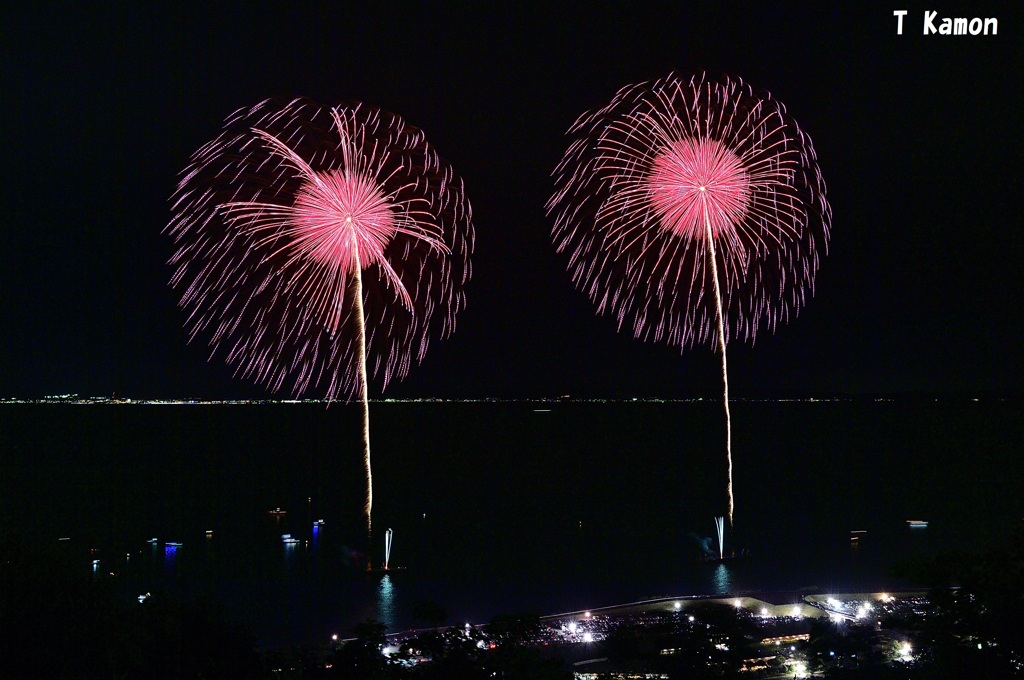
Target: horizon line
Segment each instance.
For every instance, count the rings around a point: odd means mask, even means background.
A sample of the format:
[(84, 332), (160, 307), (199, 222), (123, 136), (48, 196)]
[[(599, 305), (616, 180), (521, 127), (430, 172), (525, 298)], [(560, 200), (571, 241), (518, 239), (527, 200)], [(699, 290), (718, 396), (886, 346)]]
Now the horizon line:
[[(353, 400), (334, 400), (318, 398), (289, 399), (271, 398), (145, 398), (86, 396), (70, 393), (30, 398), (0, 397), (0, 404), (69, 404), (92, 405), (231, 405), (254, 404), (350, 404)], [(539, 403), (543, 404), (564, 403), (673, 403), (720, 402), (722, 397), (591, 397), (563, 395), (557, 396), (513, 397), (381, 397), (368, 399), (373, 403)], [(729, 402), (842, 402), (865, 401), (883, 402), (912, 400), (955, 401), (1009, 401), (1022, 399), (1022, 394), (981, 392), (975, 396), (968, 393), (910, 392), (895, 393), (773, 396), (733, 397)]]

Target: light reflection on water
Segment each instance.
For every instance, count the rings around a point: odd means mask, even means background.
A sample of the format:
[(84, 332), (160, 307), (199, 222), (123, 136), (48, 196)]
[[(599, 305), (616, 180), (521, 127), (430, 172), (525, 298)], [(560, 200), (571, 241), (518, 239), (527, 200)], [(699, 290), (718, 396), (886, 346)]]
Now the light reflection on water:
[(732, 575), (725, 564), (720, 562), (715, 571), (713, 577), (713, 585), (715, 594), (728, 594), (732, 593), (733, 582)]
[(165, 548), (164, 565), (165, 571), (169, 574), (174, 573), (176, 565), (179, 545), (174, 543), (166, 543)]
[(390, 576), (386, 573), (381, 579), (377, 588), (377, 600), (378, 620), (386, 625), (388, 630), (394, 630), (395, 624), (394, 589)]

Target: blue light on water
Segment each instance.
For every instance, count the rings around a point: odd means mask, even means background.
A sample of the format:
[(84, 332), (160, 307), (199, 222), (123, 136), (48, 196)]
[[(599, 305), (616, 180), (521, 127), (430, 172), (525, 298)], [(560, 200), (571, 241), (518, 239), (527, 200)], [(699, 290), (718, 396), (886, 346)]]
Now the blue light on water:
[(176, 560), (179, 549), (183, 545), (179, 542), (167, 542), (165, 545), (164, 560), (164, 568), (167, 573), (172, 573), (176, 568)]
[(379, 620), (386, 625), (388, 629), (394, 629), (395, 605), (395, 597), (394, 588), (389, 574), (385, 574), (378, 585), (377, 592), (377, 605)]

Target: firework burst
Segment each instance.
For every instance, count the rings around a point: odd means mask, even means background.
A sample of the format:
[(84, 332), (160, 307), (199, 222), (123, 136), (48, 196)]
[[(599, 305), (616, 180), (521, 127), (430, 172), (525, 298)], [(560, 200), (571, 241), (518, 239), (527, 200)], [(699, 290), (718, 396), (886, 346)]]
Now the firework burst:
[(572, 281), (596, 303), (599, 312), (615, 315), (620, 328), (629, 324), (637, 338), (686, 347), (712, 344), (721, 352), (727, 436), (729, 520), (733, 518), (731, 435), (725, 346), (734, 337), (753, 342), (760, 329), (770, 331), (799, 311), (812, 291), (820, 255), (827, 251), (831, 214), (812, 143), (778, 101), (736, 79), (711, 80), (702, 75), (687, 79), (671, 74), (663, 79), (622, 88), (607, 106), (582, 115), (569, 130), (570, 147), (554, 172), (556, 190), (546, 208), (554, 216), (553, 239), (559, 252), (567, 252)]
[(380, 381), (382, 390), (425, 356), (431, 336), (447, 337), (454, 329), (456, 315), (465, 305), (463, 286), (469, 280), (473, 233), (470, 208), (461, 181), (426, 141), (423, 133), (392, 114), (362, 105), (325, 109), (304, 98), (286, 102), (268, 100), (229, 116), (220, 135), (194, 153), (173, 195), (173, 216), (166, 230), (175, 241), (171, 284), (180, 294), (190, 341), (202, 336), (239, 374), (277, 391), (285, 388), (297, 397), (314, 391), (330, 399), (362, 396), (367, 497), (365, 511), (369, 530), (372, 501), (367, 394), (369, 375)]

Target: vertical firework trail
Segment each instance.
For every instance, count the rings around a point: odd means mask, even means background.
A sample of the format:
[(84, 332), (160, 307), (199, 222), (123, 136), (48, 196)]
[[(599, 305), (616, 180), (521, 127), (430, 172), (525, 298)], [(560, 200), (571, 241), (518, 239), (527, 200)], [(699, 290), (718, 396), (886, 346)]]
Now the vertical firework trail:
[[(727, 490), (728, 500), (728, 514), (731, 524), (733, 515), (734, 503), (732, 480), (733, 466), (731, 448), (731, 418), (729, 406), (728, 376), (724, 324), (720, 285), (718, 277), (713, 234), (705, 204), (703, 211), (705, 219), (709, 259), (716, 304), (717, 336), (722, 359), (723, 393), (723, 404), (726, 421)], [(721, 546), (722, 530), (720, 526), (719, 532), (720, 552)]]
[(195, 152), (172, 197), (172, 218), (166, 230), (175, 241), (171, 284), (180, 294), (190, 341), (202, 336), (238, 373), (276, 391), (286, 386), (297, 397), (315, 389), (331, 400), (359, 395), (362, 406), (363, 443), (367, 490), (364, 508), (368, 537), (372, 528), (372, 485), (368, 399), (370, 373), (386, 387), (390, 381), (404, 377), (413, 361), (423, 361), (432, 334), (445, 338), (454, 331), (456, 314), (464, 308), (473, 242), (472, 214), (459, 177), (434, 151), (421, 132), (393, 114), (359, 104), (326, 109), (304, 98), (288, 102), (268, 100), (228, 117), (221, 135)]
[(715, 518), (715, 523), (717, 532), (720, 560), (724, 558), (724, 533), (725, 529), (724, 524), (724, 517), (720, 516)]
[[(370, 430), (368, 392), (368, 383), (366, 365), (365, 317), (363, 307), (362, 273), (357, 248), (353, 254), (354, 264), (355, 293), (354, 300), (356, 309), (357, 331), (359, 350), (358, 364), (359, 368), (359, 387), (361, 394), (363, 429), (364, 459), (364, 466), (367, 483), (366, 501), (364, 507), (364, 513), (366, 517), (368, 536), (372, 534), (372, 516), (373, 492), (370, 441)], [(353, 230), (353, 240), (355, 235)]]
[(573, 282), (597, 304), (599, 313), (612, 313), (620, 328), (631, 322), (635, 337), (685, 348), (710, 344), (721, 352), (726, 433), (728, 520), (733, 523), (732, 452), (726, 344), (737, 336), (753, 342), (760, 327), (770, 330), (798, 313), (812, 292), (820, 255), (827, 251), (831, 214), (813, 146), (782, 104), (766, 93), (757, 93), (742, 81), (701, 75), (686, 79), (672, 74), (659, 80), (623, 87), (608, 105), (582, 115), (569, 130), (570, 146), (554, 173), (556, 190), (545, 208), (554, 218), (552, 237), (559, 252), (568, 252)]

